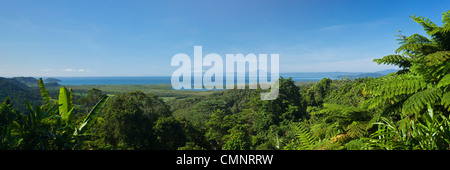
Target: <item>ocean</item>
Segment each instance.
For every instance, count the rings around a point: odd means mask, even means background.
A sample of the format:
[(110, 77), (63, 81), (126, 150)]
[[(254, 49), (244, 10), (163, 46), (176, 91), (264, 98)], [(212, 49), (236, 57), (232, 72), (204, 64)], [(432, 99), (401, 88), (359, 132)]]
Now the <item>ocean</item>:
[[(171, 77), (169, 76), (148, 76), (144, 77), (51, 77), (62, 81), (58, 82), (58, 83), (62, 85), (116, 85), (123, 84), (121, 85), (128, 84), (126, 85), (137, 84), (171, 84)], [(292, 77), (293, 82), (294, 81), (318, 81), (323, 78), (321, 77)], [(248, 83), (249, 78), (246, 78), (246, 83)], [(227, 82), (225, 81), (225, 77), (224, 76), (224, 82)], [(43, 77), (44, 81), (46, 78)], [(270, 77), (269, 80), (270, 82)]]

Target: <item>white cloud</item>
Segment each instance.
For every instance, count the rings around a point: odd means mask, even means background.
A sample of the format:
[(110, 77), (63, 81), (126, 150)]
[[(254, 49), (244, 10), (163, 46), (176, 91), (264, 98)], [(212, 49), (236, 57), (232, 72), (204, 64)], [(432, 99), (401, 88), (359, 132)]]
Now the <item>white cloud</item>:
[[(76, 69), (66, 68), (68, 69), (64, 69), (61, 71), (66, 72), (89, 72), (92, 70), (86, 69)], [(40, 70), (43, 71), (51, 71), (54, 69), (42, 69), (44, 70)]]

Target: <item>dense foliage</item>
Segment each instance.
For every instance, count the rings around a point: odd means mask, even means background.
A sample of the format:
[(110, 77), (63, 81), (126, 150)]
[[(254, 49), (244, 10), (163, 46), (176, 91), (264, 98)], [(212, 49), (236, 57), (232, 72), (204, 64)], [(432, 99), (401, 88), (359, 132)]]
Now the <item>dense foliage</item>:
[[(247, 89), (204, 92), (199, 95), (180, 95), (163, 97), (177, 97), (166, 101), (155, 95), (138, 91), (122, 93), (106, 94), (99, 89), (93, 88), (85, 94), (76, 92), (64, 87), (57, 87), (59, 94), (50, 94), (41, 78), (33, 88), (42, 95), (37, 99), (27, 94), (32, 92), (29, 86), (19, 82), (29, 80), (22, 78), (12, 81), (0, 79), (1, 93), (4, 101), (0, 106), (0, 149), (138, 149), (153, 150), (158, 149), (203, 150), (307, 150), (311, 149), (322, 150), (344, 149), (349, 150), (395, 149), (448, 150), (450, 146), (450, 66), (448, 61), (450, 46), (450, 11), (443, 13), (443, 26), (439, 26), (424, 17), (412, 16), (413, 20), (421, 25), (427, 33), (428, 37), (416, 34), (410, 36), (398, 35), (399, 46), (395, 53), (373, 61), (379, 64), (388, 64), (398, 66), (401, 70), (383, 77), (333, 80), (325, 78), (318, 82), (298, 85), (290, 78), (279, 77), (279, 97), (275, 100), (260, 100), (261, 89), (251, 90)], [(24, 101), (22, 105), (17, 105), (17, 96)]]

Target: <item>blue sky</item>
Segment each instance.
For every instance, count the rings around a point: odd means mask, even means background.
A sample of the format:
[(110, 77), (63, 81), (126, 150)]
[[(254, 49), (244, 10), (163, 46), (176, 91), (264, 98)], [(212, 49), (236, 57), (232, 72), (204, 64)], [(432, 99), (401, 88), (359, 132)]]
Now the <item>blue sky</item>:
[(398, 46), (394, 35), (401, 29), (406, 36), (416, 33), (425, 34), (421, 27), (408, 17), (414, 14), (430, 18), (434, 22), (441, 26), (441, 14), (450, 9), (450, 1), (442, 0), (399, 1), (389, 0), (311, 0), (307, 1), (297, 0), (216, 0), (192, 1), (182, 0), (176, 1), (166, 0), (144, 1), (88, 0), (70, 0), (34, 1), (11, 0), (1, 2), (0, 9), (0, 76), (44, 76), (170, 76), (177, 67), (170, 66), (172, 56), (178, 53), (186, 53), (193, 59), (193, 45), (203, 45), (203, 54), (218, 53), (224, 57), (228, 53), (241, 53), (245, 55), (249, 53), (266, 54), (276, 53), (280, 55), (280, 72), (312, 72), (345, 71), (372, 72), (395, 67), (377, 65), (371, 60), (393, 53)]

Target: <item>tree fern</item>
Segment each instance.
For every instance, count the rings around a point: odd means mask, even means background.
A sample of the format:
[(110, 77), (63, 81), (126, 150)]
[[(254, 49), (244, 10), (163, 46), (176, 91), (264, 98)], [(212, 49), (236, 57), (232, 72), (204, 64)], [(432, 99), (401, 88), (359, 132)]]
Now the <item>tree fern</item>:
[(379, 78), (370, 83), (366, 87), (366, 92), (372, 96), (371, 101), (375, 101), (380, 104), (385, 104), (392, 100), (391, 106), (385, 107), (397, 106), (400, 111), (402, 119), (396, 124), (384, 117), (379, 118), (384, 122), (378, 123), (380, 129), (371, 135), (370, 142), (375, 147), (386, 149), (434, 149), (449, 148), (450, 138), (450, 131), (448, 127), (449, 123), (447, 117), (450, 110), (450, 74), (450, 53), (446, 52), (450, 49), (450, 11), (443, 13), (443, 26), (441, 27), (432, 22), (428, 18), (417, 16), (411, 16), (412, 19), (423, 27), (430, 39), (421, 35), (415, 34), (408, 37), (403, 36), (399, 48), (394, 52), (398, 54), (401, 53), (403, 57), (385, 57), (393, 60), (397, 59), (397, 61), (382, 62), (383, 59), (373, 60), (380, 64), (401, 63), (407, 57), (413, 58), (410, 61), (411, 66), (401, 75), (389, 75), (384, 78)]
[[(374, 79), (374, 81), (367, 83), (363, 93), (370, 98), (362, 105), (371, 109), (381, 109), (380, 117), (369, 121), (380, 120), (383, 122), (373, 124), (379, 126), (377, 131), (368, 138), (362, 139), (369, 142), (369, 148), (382, 149), (425, 149), (448, 148), (448, 143), (450, 136), (450, 131), (447, 126), (449, 123), (447, 117), (450, 110), (450, 93), (449, 89), (450, 81), (450, 52), (449, 54), (450, 46), (450, 11), (444, 12), (442, 18), (443, 26), (439, 26), (427, 18), (419, 16), (410, 16), (414, 21), (421, 25), (426, 32), (428, 37), (417, 34), (409, 36), (397, 35), (400, 46), (396, 49), (394, 55), (388, 55), (380, 59), (375, 59), (374, 63), (392, 65), (398, 66), (403, 69), (395, 74), (391, 74), (384, 77)], [(382, 116), (382, 114), (392, 116), (393, 120), (402, 119), (396, 122)], [(350, 129), (346, 129), (348, 134)], [(443, 117), (438, 120), (437, 117)]]
[(375, 108), (380, 104), (384, 104), (388, 101), (392, 101), (396, 99), (407, 99), (397, 101), (404, 101), (401, 113), (405, 115), (413, 114), (419, 117), (419, 113), (425, 109), (426, 104), (433, 103), (442, 104), (448, 109), (448, 98), (442, 94), (449, 92), (448, 86), (450, 83), (450, 77), (448, 74), (450, 71), (450, 53), (448, 52), (450, 43), (450, 32), (444, 30), (450, 29), (450, 24), (448, 24), (450, 11), (443, 13), (443, 19), (444, 27), (439, 27), (428, 18), (417, 16), (410, 16), (414, 21), (420, 24), (431, 38), (431, 39), (418, 34), (414, 34), (408, 37), (404, 36), (400, 47), (395, 51), (396, 55), (390, 55), (386, 56), (381, 59), (375, 59), (374, 62), (381, 64), (389, 64), (396, 65), (403, 69), (408, 68), (403, 64), (409, 62), (409, 69), (404, 74), (390, 75), (380, 78), (366, 85), (365, 92), (372, 95), (373, 99), (370, 100), (374, 103), (368, 108)]

